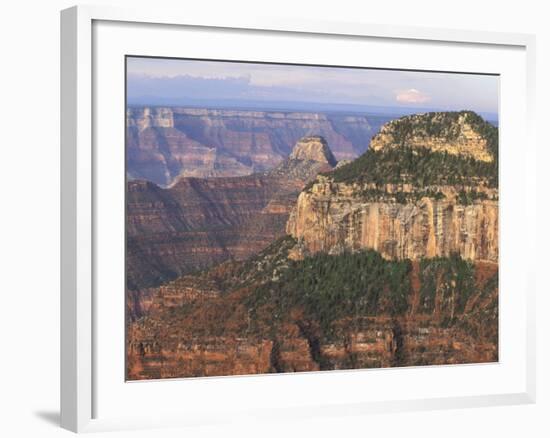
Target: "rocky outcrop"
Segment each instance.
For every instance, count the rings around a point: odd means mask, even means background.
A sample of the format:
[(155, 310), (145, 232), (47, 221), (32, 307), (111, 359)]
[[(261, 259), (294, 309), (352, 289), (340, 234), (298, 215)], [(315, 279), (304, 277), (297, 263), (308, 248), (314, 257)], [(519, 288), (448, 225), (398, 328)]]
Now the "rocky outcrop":
[[(495, 162), (497, 131), (472, 112), (454, 113), (433, 113), (409, 116), (387, 123), (372, 140), (369, 151), (354, 162), (336, 169), (332, 174), (318, 176), (315, 182), (301, 193), (287, 224), (287, 233), (298, 239), (301, 248), (310, 253), (322, 251), (334, 254), (362, 249), (374, 249), (387, 258), (416, 260), (427, 257), (446, 257), (456, 253), (465, 259), (498, 263), (499, 220), (498, 211), (498, 168)], [(447, 181), (445, 185), (426, 185), (422, 181)], [(432, 166), (418, 170), (428, 159)], [(422, 154), (415, 150), (421, 148)]]
[[(458, 201), (455, 187), (439, 187), (440, 193), (446, 193), (443, 199), (423, 198), (416, 202), (407, 203), (385, 202), (374, 202), (363, 196), (365, 188), (357, 185), (332, 182), (329, 177), (320, 177), (310, 190), (301, 193), (287, 224), (287, 233), (299, 240), (310, 253), (321, 251), (332, 253), (369, 248), (378, 251), (386, 258), (415, 260), (425, 257), (447, 256), (456, 253), (467, 259), (498, 262), (498, 200), (477, 200), (469, 205), (461, 205)], [(493, 190), (486, 196), (496, 199), (497, 193)], [(397, 188), (389, 186), (384, 191), (389, 192)]]
[(351, 163), (353, 161), (351, 160), (340, 160), (335, 167), (336, 169), (342, 167)]
[(127, 128), (137, 128), (139, 134), (149, 128), (174, 128), (174, 114), (172, 108), (162, 108), (154, 107), (152, 108), (146, 107), (142, 109), (138, 117), (132, 110), (127, 111), (126, 118), (126, 124)]
[(480, 121), (478, 116), (471, 112), (464, 111), (459, 113), (431, 113), (409, 116), (394, 120), (384, 125), (378, 134), (373, 137), (369, 147), (373, 150), (377, 150), (407, 146), (415, 148), (425, 148), (435, 152), (441, 152), (468, 157), (485, 162), (493, 162), (493, 156), (488, 146), (488, 140), (478, 128)]
[(201, 178), (241, 176), (272, 169), (286, 159), (297, 141), (304, 136), (319, 135), (326, 139), (338, 159), (353, 159), (366, 149), (369, 141), (385, 118), (377, 118), (371, 123), (365, 116), (357, 115), (285, 112), (217, 110), (170, 107), (131, 107), (127, 109), (126, 122), (127, 171), (130, 179), (144, 179), (163, 187), (171, 185), (177, 177), (197, 177)]
[(325, 139), (319, 136), (311, 136), (309, 137), (304, 137), (298, 141), (289, 157), (290, 159), (299, 160), (309, 160), (328, 164), (333, 167), (336, 166), (337, 162)]

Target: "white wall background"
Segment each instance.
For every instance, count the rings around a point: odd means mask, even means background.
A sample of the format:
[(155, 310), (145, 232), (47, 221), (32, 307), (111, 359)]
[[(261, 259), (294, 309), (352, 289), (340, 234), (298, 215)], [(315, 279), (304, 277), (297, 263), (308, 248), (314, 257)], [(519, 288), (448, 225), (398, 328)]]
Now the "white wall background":
[[(0, 435), (8, 437), (33, 437), (70, 436), (69, 432), (58, 429), (59, 305), (59, 10), (74, 5), (71, 0), (4, 2), (0, 18), (0, 351)], [(495, 437), (550, 436), (550, 382), (548, 378), (549, 362), (550, 302), (545, 275), (548, 271), (548, 253), (543, 251), (550, 244), (547, 223), (548, 176), (550, 163), (549, 142), (546, 137), (550, 115), (546, 101), (550, 96), (548, 81), (550, 77), (550, 30), (544, 1), (526, 0), (518, 2), (467, 0), (452, 1), (422, 0), (363, 1), (343, 0), (326, 2), (289, 0), (255, 1), (242, 0), (189, 2), (161, 0), (95, 1), (98, 4), (192, 8), (215, 13), (229, 18), (242, 14), (381, 23), (537, 33), (537, 103), (539, 202), (538, 254), (525, 254), (535, 263), (539, 272), (538, 297), (538, 400), (537, 405), (338, 418), (315, 419), (277, 424), (239, 424), (223, 427), (207, 427), (193, 429), (110, 433), (112, 437), (126, 436), (261, 437), (403, 436), (440, 437), (490, 436)]]

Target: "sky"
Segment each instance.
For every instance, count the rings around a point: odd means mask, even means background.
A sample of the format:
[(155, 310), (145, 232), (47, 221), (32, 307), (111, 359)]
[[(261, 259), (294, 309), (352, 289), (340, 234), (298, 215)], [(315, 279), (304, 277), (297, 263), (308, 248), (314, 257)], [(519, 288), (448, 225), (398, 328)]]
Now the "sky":
[(127, 96), (129, 104), (190, 104), (197, 105), (204, 101), (206, 105), (219, 102), (222, 107), (224, 102), (245, 107), (251, 103), (264, 104), (268, 107), (283, 102), (290, 103), (330, 105), (351, 105), (410, 109), (443, 110), (471, 110), (481, 113), (498, 114), (498, 77), (489, 75), (353, 68), (247, 63), (217, 61), (127, 57)]

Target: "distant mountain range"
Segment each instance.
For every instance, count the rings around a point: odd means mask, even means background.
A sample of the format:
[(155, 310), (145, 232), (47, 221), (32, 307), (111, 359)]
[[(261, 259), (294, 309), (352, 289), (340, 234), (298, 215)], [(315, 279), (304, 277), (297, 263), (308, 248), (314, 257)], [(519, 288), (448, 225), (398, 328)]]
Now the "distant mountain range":
[[(391, 106), (346, 104), (296, 101), (271, 101), (267, 102), (259, 100), (229, 99), (160, 98), (156, 96), (140, 96), (129, 99), (127, 103), (129, 107), (153, 107), (157, 106), (164, 107), (178, 107), (239, 110), (244, 111), (271, 111), (296, 112), (349, 113), (347, 114), (374, 116), (378, 115), (389, 116), (396, 118), (406, 115), (430, 112), (442, 112), (446, 109), (437, 107)], [(498, 114), (487, 112), (478, 112), (484, 119), (492, 123), (498, 123)]]

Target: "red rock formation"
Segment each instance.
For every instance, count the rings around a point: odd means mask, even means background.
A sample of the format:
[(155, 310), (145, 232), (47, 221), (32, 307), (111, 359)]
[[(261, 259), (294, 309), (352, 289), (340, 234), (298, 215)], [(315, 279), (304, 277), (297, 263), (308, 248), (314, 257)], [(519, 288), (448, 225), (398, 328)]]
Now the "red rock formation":
[[(301, 159), (287, 159), (269, 172), (239, 177), (202, 179), (181, 177), (168, 189), (163, 189), (150, 182), (130, 181), (127, 187), (127, 286), (130, 291), (146, 289), (199, 269), (204, 269), (229, 259), (243, 260), (259, 251), (284, 234), (286, 222), (300, 190), (320, 172), (330, 170), (329, 160), (334, 160), (329, 150), (321, 149), (308, 159), (307, 153), (301, 155)], [(129, 306), (130, 314), (136, 316), (142, 313), (142, 305), (135, 303)]]
[[(487, 288), (498, 269), (497, 264), (483, 263), (476, 266), (478, 292), (470, 297), (464, 311), (452, 325), (445, 322), (450, 316), (448, 308), (437, 307), (427, 313), (416, 304), (423, 284), (419, 279), (412, 281), (408, 297), (409, 309), (402, 315), (354, 316), (335, 321), (333, 334), (329, 337), (323, 336), (319, 326), (308, 320), (299, 306), (289, 310), (280, 323), (274, 322), (274, 309), (271, 303), (267, 303), (251, 314), (248, 301), (254, 287), (241, 287), (216, 285), (216, 280), (233, 278), (239, 270), (238, 266), (221, 267), (210, 274), (184, 277), (158, 289), (151, 312), (144, 319), (131, 323), (128, 333), (128, 360), (127, 377), (131, 380), (177, 377), (210, 376), (383, 367), (492, 362), (498, 360), (498, 289)], [(419, 267), (416, 263), (409, 276), (417, 276)], [(441, 302), (443, 298), (436, 298), (436, 302)]]

